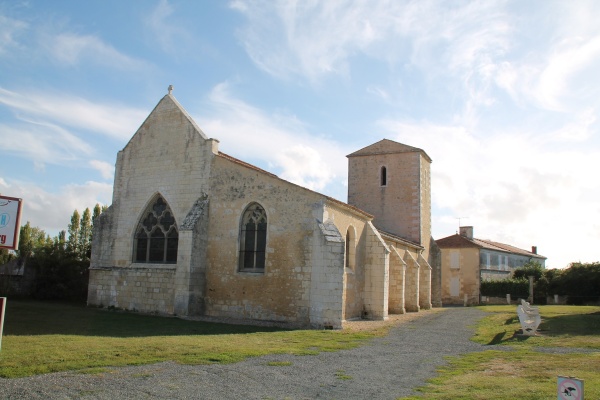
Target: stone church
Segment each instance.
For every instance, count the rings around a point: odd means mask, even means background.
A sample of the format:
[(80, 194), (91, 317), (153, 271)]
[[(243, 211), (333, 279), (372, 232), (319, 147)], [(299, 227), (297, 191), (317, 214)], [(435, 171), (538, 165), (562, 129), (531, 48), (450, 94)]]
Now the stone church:
[(385, 139), (349, 155), (348, 204), (281, 179), (275, 175), (219, 151), (219, 141), (206, 136), (169, 91), (160, 101), (128, 143), (117, 155), (112, 204), (95, 222), (89, 282), (88, 305), (119, 308), (161, 314), (200, 316), (283, 322), (293, 327), (342, 328), (342, 321), (359, 318), (385, 320), (390, 313), (414, 312), (432, 307), (432, 270), (428, 262), (431, 240), (430, 158), (423, 150)]

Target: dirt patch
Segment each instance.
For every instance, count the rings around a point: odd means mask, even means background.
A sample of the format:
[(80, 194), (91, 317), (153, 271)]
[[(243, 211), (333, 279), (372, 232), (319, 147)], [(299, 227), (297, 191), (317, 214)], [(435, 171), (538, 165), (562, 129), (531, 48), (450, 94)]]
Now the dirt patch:
[(343, 330), (356, 331), (366, 331), (395, 326), (420, 318), (424, 316), (443, 311), (445, 309), (439, 308), (431, 308), (433, 309), (401, 314), (393, 314), (389, 315), (387, 320), (379, 320), (375, 321), (371, 320), (351, 320), (342, 322), (342, 326)]

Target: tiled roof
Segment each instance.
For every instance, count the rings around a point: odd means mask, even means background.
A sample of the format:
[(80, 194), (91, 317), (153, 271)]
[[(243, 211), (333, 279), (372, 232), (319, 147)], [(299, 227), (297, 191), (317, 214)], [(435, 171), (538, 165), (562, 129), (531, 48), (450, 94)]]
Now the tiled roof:
[(543, 259), (547, 259), (544, 256), (506, 244), (492, 241), (474, 238), (470, 239), (464, 236), (457, 234), (440, 239), (435, 241), (439, 248), (480, 248), (491, 250), (504, 252)]
[(308, 191), (318, 194), (322, 196), (329, 201), (333, 203), (343, 207), (356, 213), (361, 214), (371, 220), (374, 216), (358, 208), (353, 206), (331, 197), (322, 194), (312, 190), (304, 187), (285, 180), (272, 173), (255, 166), (219, 151), (218, 156), (228, 160), (234, 163), (254, 170), (261, 173), (280, 180), (287, 183)]
[(424, 150), (414, 147), (410, 146), (387, 139), (382, 140), (364, 148), (350, 154), (346, 157), (365, 156), (383, 154), (393, 154), (411, 152), (420, 152), (425, 156), (427, 160), (431, 162), (431, 159)]
[(418, 243), (411, 241), (391, 233), (382, 230), (376, 227), (377, 230), (380, 234), (383, 237), (406, 245), (412, 247), (419, 249), (423, 249), (424, 247)]
[(233, 162), (233, 163), (245, 166), (246, 167), (265, 174), (275, 178), (279, 178), (276, 175), (269, 172), (253, 165), (243, 161), (224, 153), (220, 151), (219, 151), (218, 155)]

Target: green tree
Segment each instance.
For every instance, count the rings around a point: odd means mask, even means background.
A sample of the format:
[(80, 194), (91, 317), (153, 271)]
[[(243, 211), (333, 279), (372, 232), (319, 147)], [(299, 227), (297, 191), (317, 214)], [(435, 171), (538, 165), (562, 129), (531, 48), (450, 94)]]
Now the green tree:
[(552, 286), (556, 290), (556, 294), (567, 295), (569, 304), (584, 304), (590, 302), (594, 302), (600, 300), (600, 262), (590, 263), (583, 263), (578, 262), (572, 263), (569, 268), (561, 272)]
[(3, 265), (10, 261), (10, 260), (14, 258), (14, 254), (8, 251), (10, 250), (3, 248), (1, 249), (0, 250), (0, 265)]
[(549, 285), (549, 281), (546, 275), (546, 271), (539, 262), (534, 261), (530, 261), (514, 271), (513, 278), (519, 280), (528, 280), (529, 275), (534, 277), (534, 304), (546, 304)]
[(513, 278), (518, 279), (525, 278), (526, 280), (530, 276), (534, 276), (535, 281), (539, 280), (544, 274), (544, 269), (539, 262), (529, 261), (519, 268), (515, 270), (513, 274)]
[(86, 208), (83, 213), (80, 222), (78, 242), (78, 251), (79, 259), (84, 260), (89, 260), (91, 251), (92, 229), (92, 219), (90, 209)]
[(93, 210), (92, 220), (92, 224), (94, 224), (95, 223), (97, 219), (104, 210), (104, 207), (101, 207), (97, 202)]
[(17, 254), (18, 258), (27, 259), (31, 257), (41, 248), (45, 245), (46, 233), (41, 229), (37, 227), (32, 227), (29, 221), (23, 226), (21, 226), (20, 231), (19, 244)]
[(80, 219), (80, 215), (78, 211), (79, 210), (75, 210), (72, 215), (70, 224), (68, 226), (68, 230), (67, 251), (71, 254), (75, 255), (79, 254), (79, 245)]

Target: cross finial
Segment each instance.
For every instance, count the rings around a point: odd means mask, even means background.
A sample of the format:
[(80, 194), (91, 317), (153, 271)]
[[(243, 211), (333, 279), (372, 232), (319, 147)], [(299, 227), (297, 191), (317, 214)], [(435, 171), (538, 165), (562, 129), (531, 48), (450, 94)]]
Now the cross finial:
[(172, 86), (174, 85), (169, 85), (168, 88), (168, 94), (170, 95), (172, 92), (174, 87)]

